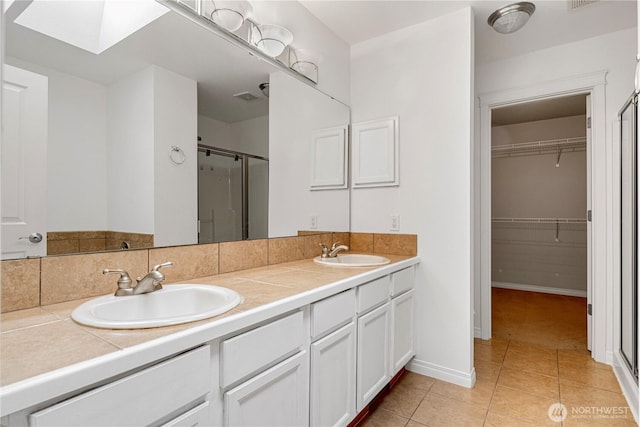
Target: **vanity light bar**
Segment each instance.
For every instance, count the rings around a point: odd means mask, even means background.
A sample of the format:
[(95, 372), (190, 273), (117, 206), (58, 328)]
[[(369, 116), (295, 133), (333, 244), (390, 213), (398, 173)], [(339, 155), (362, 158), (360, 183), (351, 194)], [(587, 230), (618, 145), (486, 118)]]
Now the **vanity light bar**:
[[(245, 49), (252, 55), (286, 72), (297, 79), (315, 86), (318, 82), (305, 75), (300, 73), (277, 59), (268, 55), (248, 41), (218, 25), (198, 13), (199, 5), (199, 0), (194, 1), (176, 0), (155, 0), (158, 2), (188, 19), (238, 47)], [(188, 3), (195, 4), (195, 9)]]

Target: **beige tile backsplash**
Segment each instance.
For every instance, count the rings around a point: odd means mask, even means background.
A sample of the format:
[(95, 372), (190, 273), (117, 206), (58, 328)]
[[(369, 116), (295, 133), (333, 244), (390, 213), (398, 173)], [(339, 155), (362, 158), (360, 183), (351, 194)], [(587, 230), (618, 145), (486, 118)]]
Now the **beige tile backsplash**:
[(107, 294), (113, 292), (117, 289), (117, 283), (118, 275), (102, 275), (103, 269), (125, 269), (132, 278), (146, 274), (148, 265), (148, 250), (134, 250), (92, 254), (72, 255), (42, 258), (41, 269), (41, 305), (45, 305), (82, 298)]
[(220, 243), (219, 260), (219, 272), (224, 273), (264, 266), (268, 265), (268, 239), (260, 239), (258, 240), (252, 240)]
[(168, 283), (200, 277), (204, 277), (218, 274), (219, 270), (218, 262), (219, 256), (219, 243), (210, 244), (183, 246), (149, 249), (149, 255), (148, 270), (150, 270), (156, 265), (169, 261), (173, 262), (173, 266), (161, 269)]
[(331, 244), (338, 241), (350, 247), (351, 252), (413, 256), (417, 254), (417, 236), (397, 234), (351, 233), (334, 233), (312, 234), (300, 232), (298, 236), (292, 237), (159, 248), (57, 256), (51, 256), (35, 259), (1, 261), (1, 313), (113, 293), (117, 287), (118, 275), (102, 275), (102, 269), (125, 269), (134, 281), (136, 277), (145, 275), (154, 265), (170, 261), (174, 262), (174, 266), (162, 269), (168, 283), (311, 258), (321, 254), (319, 243)]
[(2, 261), (1, 266), (1, 299), (0, 301), (2, 312), (38, 307), (40, 304), (40, 267), (41, 259), (24, 259), (22, 260), (14, 260)]

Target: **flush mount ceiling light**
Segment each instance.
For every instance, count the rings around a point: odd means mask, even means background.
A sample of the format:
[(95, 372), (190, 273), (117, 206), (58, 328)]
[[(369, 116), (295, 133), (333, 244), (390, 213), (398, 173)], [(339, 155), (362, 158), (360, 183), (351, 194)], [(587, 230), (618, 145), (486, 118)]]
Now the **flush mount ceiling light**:
[(285, 28), (275, 25), (268, 24), (264, 25), (253, 23), (252, 30), (254, 32), (251, 38), (253, 44), (260, 50), (266, 54), (274, 58), (280, 55), (284, 50), (293, 40), (293, 36), (291, 32)]
[(150, 0), (131, 0), (57, 1), (35, 0), (13, 21), (18, 24), (95, 54), (99, 54), (161, 16), (169, 10), (158, 2)]
[(488, 24), (498, 32), (502, 34), (507, 34), (515, 32), (524, 26), (535, 10), (535, 4), (528, 2), (521, 2), (512, 4), (499, 9), (492, 13), (487, 20)]
[(217, 24), (229, 31), (233, 32), (239, 29), (247, 18), (252, 14), (253, 10), (252, 4), (246, 0), (207, 0), (203, 14)]

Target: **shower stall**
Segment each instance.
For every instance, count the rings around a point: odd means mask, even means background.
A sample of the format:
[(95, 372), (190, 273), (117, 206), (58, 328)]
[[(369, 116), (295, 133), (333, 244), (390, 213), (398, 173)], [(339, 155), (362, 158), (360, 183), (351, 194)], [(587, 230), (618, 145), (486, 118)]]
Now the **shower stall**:
[(268, 159), (262, 157), (199, 144), (198, 149), (198, 243), (207, 243), (266, 238), (268, 234)]

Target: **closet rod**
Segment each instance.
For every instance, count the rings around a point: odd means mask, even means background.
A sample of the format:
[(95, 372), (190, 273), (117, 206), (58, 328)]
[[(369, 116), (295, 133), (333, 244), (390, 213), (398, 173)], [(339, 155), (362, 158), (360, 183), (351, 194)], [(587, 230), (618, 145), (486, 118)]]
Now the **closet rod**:
[(586, 150), (586, 137), (571, 138), (528, 142), (493, 146), (491, 150), (493, 157), (506, 157), (518, 155), (543, 154), (549, 154), (554, 153), (558, 155), (564, 150), (574, 152)]
[(492, 218), (492, 222), (497, 223), (541, 223), (554, 224), (558, 223), (569, 224), (581, 224), (587, 222), (586, 218), (515, 218), (497, 217)]

